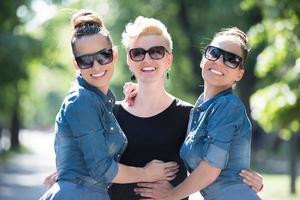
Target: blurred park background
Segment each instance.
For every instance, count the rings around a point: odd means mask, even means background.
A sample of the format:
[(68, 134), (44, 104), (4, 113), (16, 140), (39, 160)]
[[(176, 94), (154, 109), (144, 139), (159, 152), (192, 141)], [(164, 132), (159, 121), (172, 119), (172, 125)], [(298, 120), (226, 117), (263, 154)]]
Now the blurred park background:
[[(174, 62), (170, 74), (170, 79), (165, 82), (170, 93), (193, 104), (203, 89), (199, 64), (203, 49), (216, 32), (222, 28), (236, 26), (247, 32), (250, 39), (251, 52), (246, 65), (246, 74), (235, 90), (245, 104), (253, 125), (252, 168), (263, 175), (265, 186), (260, 195), (265, 200), (300, 200), (300, 182), (296, 175), (300, 173), (300, 33), (300, 0), (105, 0), (0, 0), (0, 142), (0, 198), (11, 199), (9, 191), (4, 197), (4, 189), (1, 185), (7, 179), (13, 182), (14, 176), (10, 176), (10, 168), (27, 163), (25, 167), (38, 167), (41, 162), (43, 170), (42, 177), (53, 169), (54, 159), (41, 159), (54, 150), (42, 142), (52, 140), (54, 119), (63, 99), (67, 92), (74, 77), (70, 44), (71, 33), (70, 17), (74, 11), (83, 8), (93, 10), (100, 14), (111, 33), (115, 44), (119, 51), (119, 59), (111, 86), (118, 99), (122, 99), (122, 87), (124, 82), (130, 80), (130, 73), (126, 64), (125, 51), (121, 44), (121, 34), (126, 24), (141, 15), (161, 20), (167, 27), (173, 38), (174, 46)], [(36, 193), (36, 199), (43, 191), (40, 178), (36, 184), (39, 190), (30, 190), (31, 186), (29, 182), (37, 182), (35, 175), (28, 179), (27, 193)], [(37, 149), (47, 147), (40, 158), (28, 164), (26, 160), (26, 156), (35, 154)], [(23, 187), (16, 184), (6, 184), (6, 192), (11, 187)], [(23, 176), (30, 172), (22, 170)], [(25, 156), (19, 159), (20, 154)], [(26, 193), (24, 187), (22, 194)], [(24, 195), (21, 199), (26, 199)]]

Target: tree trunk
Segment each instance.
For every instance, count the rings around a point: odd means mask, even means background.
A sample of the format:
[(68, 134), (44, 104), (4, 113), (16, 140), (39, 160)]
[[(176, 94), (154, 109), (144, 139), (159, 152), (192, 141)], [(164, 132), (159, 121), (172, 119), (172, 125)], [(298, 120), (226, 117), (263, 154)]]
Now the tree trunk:
[(296, 194), (296, 183), (297, 171), (296, 173), (297, 165), (297, 134), (294, 133), (291, 138), (290, 141), (290, 175), (290, 190), (291, 194)]
[(19, 111), (20, 110), (16, 109), (15, 110), (13, 113), (11, 120), (11, 125), (10, 129), (11, 137), (11, 149), (15, 149), (19, 147), (20, 145), (19, 136), (20, 124), (20, 120)]
[[(179, 2), (178, 2), (180, 5), (178, 15), (179, 20), (181, 23), (182, 28), (185, 32), (187, 36), (189, 42), (187, 51), (191, 53), (189, 54), (192, 64), (194, 73), (196, 74), (200, 74), (199, 71), (200, 67), (199, 66), (200, 60), (201, 58), (199, 54), (199, 50), (194, 48), (193, 48), (197, 42), (196, 43), (195, 38), (193, 35), (192, 30), (190, 24), (188, 13), (188, 9), (187, 2), (186, 0), (179, 0)], [(193, 90), (198, 94), (199, 92), (199, 84), (203, 86), (203, 82), (202, 77), (199, 82), (194, 84), (195, 86)]]

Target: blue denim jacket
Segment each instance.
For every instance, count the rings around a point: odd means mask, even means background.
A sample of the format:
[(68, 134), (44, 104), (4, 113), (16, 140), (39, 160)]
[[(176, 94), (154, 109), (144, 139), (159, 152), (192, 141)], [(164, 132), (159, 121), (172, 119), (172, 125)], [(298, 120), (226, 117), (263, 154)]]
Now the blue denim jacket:
[(126, 137), (119, 126), (112, 112), (112, 108), (115, 102), (114, 96), (109, 89), (107, 96), (96, 88), (90, 85), (79, 75), (77, 78), (77, 84), (64, 100), (60, 110), (56, 117), (55, 130), (56, 135), (55, 140), (56, 166), (59, 174), (58, 181), (62, 180), (84, 185), (94, 190), (102, 191), (106, 191), (110, 185), (118, 170), (118, 162), (121, 155), (126, 147), (127, 141)]
[(187, 135), (183, 145), (182, 146), (180, 152), (181, 157), (184, 161), (189, 171), (192, 172), (199, 164), (201, 160), (204, 160), (216, 167), (222, 169), (221, 173), (215, 182), (203, 190), (205, 193), (214, 192), (231, 184), (242, 183), (242, 179), (239, 175), (240, 170), (250, 168), (250, 162), (251, 130), (251, 124), (248, 118), (243, 104), (238, 97), (233, 94), (232, 89), (228, 89), (220, 93), (214, 97), (206, 101), (203, 100), (203, 94), (200, 96), (191, 112), (189, 122)]

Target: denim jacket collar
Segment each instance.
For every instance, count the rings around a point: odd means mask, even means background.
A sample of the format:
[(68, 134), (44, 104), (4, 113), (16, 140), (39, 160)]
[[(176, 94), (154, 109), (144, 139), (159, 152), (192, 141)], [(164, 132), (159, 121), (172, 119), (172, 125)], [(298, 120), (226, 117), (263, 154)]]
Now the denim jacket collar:
[(84, 79), (81, 75), (77, 75), (77, 79), (78, 85), (97, 94), (97, 95), (108, 107), (111, 111), (115, 103), (115, 98), (113, 94), (110, 89), (108, 91), (106, 95), (101, 91), (95, 87), (91, 85), (86, 81)]
[(209, 99), (206, 101), (204, 101), (204, 93), (201, 94), (196, 103), (195, 106), (196, 107), (200, 108), (202, 110), (206, 110), (212, 102), (216, 101), (214, 100), (222, 96), (229, 95), (227, 94), (231, 94), (233, 93), (232, 88), (228, 88), (230, 89), (227, 89), (223, 91), (222, 91), (213, 97)]

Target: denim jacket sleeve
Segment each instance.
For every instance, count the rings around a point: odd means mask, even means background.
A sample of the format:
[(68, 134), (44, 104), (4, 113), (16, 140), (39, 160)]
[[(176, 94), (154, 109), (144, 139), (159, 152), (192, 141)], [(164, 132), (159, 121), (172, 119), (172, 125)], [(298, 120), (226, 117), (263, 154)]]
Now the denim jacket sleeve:
[(113, 178), (115, 177), (118, 171), (118, 165), (113, 158), (109, 155), (105, 140), (105, 129), (102, 124), (101, 120), (103, 120), (103, 115), (106, 110), (102, 107), (96, 104), (96, 98), (88, 92), (83, 90), (76, 97), (73, 101), (75, 102), (69, 104), (68, 109), (66, 109), (65, 114), (66, 119), (72, 131), (74, 137), (82, 153), (83, 158), (85, 161), (87, 169), (91, 177), (97, 181), (107, 183), (111, 183)]
[(229, 155), (229, 149), (238, 128), (240, 126), (243, 112), (243, 107), (235, 102), (231, 101), (234, 99), (228, 98), (223, 98), (218, 101), (214, 106), (209, 116), (208, 123), (206, 129), (207, 134), (205, 148), (203, 158), (205, 160), (211, 164), (222, 169), (226, 167)]

